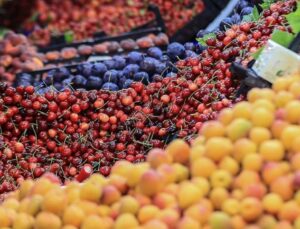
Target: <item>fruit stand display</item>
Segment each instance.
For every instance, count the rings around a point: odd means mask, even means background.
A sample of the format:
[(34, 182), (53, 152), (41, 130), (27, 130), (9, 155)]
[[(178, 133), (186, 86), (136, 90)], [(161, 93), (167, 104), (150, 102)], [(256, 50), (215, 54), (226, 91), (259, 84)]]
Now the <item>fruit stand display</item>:
[(56, 34), (63, 34), (72, 30), (75, 40), (80, 40), (91, 37), (96, 32), (103, 31), (107, 34), (118, 34), (127, 32), (152, 20), (154, 16), (152, 12), (147, 9), (150, 4), (154, 4), (158, 6), (167, 25), (169, 34), (173, 34), (177, 29), (183, 27), (192, 17), (201, 12), (205, 7), (202, 0), (192, 1), (161, 1), (157, 0), (147, 1), (109, 1), (103, 0), (95, 1), (91, 0), (85, 1), (78, 1), (66, 0), (64, 1), (54, 0), (35, 1), (35, 6), (31, 16), (21, 26), (21, 31), (31, 34), (30, 38), (36, 44), (44, 46), (51, 42), (51, 35)]
[(225, 228), (298, 228), (300, 222), (299, 189), (300, 164), (299, 143), (300, 128), (299, 124), (300, 106), (299, 98), (300, 74), (293, 77), (281, 78), (275, 82), (272, 89), (254, 89), (247, 94), (247, 102), (240, 102), (232, 107), (221, 111), (217, 120), (205, 123), (199, 135), (190, 146), (183, 140), (175, 140), (164, 149), (152, 149), (144, 163), (132, 164), (127, 161), (118, 162), (112, 168), (110, 176), (93, 175), (82, 184), (74, 182), (69, 183), (62, 189), (60, 179), (49, 173), (35, 182), (28, 180), (23, 182), (19, 190), (9, 194), (0, 207), (2, 227), (25, 228), (114, 228), (118, 229), (127, 228), (210, 228), (214, 229)]
[[(0, 42), (0, 228), (69, 229), (91, 229), (95, 228), (184, 229), (300, 228), (299, 174), (300, 114), (300, 59), (299, 54), (300, 2), (296, 0), (274, 1), (193, 1), (106, 1), (102, 0), (72, 1), (37, 0), (32, 12), (35, 18), (22, 24), (23, 28), (35, 28), (28, 37), (11, 31), (6, 33)], [(50, 41), (36, 36), (41, 28), (49, 37), (56, 28), (60, 33), (72, 29), (76, 42), (44, 46)], [(149, 2), (158, 4), (168, 32), (162, 33), (164, 29), (144, 27), (153, 17), (145, 10)], [(274, 44), (282, 51), (269, 58), (270, 44)], [(98, 29), (104, 30), (107, 35), (91, 38)], [(121, 12), (131, 9), (131, 15), (124, 16)], [(207, 11), (221, 14), (208, 16)], [(72, 14), (68, 15), (66, 8), (72, 9)], [(278, 70), (273, 62), (284, 68)], [(285, 58), (292, 58), (284, 65)], [(209, 18), (204, 24), (203, 17)]]

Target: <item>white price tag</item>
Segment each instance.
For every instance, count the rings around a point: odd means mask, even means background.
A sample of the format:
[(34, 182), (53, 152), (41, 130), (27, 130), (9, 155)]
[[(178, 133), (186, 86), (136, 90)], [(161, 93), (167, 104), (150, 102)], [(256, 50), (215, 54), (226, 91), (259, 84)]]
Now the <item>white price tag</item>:
[(260, 55), (258, 59), (253, 66), (253, 70), (260, 76), (264, 79), (272, 83), (279, 77), (286, 76), (300, 72), (300, 56), (288, 49), (270, 40)]

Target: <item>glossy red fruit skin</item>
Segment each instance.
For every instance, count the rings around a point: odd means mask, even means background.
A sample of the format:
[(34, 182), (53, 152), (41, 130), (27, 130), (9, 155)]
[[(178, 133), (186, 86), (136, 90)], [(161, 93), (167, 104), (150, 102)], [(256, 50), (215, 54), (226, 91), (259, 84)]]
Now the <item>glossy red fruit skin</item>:
[(84, 165), (82, 169), (80, 171), (77, 177), (76, 178), (77, 181), (80, 182), (84, 181), (85, 180), (89, 177), (90, 177), (93, 172), (93, 167), (91, 165), (87, 164), (88, 165)]

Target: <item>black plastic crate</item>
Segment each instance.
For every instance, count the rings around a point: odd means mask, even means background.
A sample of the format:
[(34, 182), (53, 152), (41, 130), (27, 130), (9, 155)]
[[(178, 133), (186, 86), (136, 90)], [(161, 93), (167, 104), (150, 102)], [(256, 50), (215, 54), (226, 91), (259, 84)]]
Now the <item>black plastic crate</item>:
[[(107, 41), (119, 41), (130, 38), (133, 39), (137, 39), (147, 35), (151, 33), (157, 34), (163, 32), (165, 32), (166, 28), (158, 7), (154, 5), (150, 5), (149, 10), (153, 12), (155, 15), (155, 19), (152, 21), (146, 24), (134, 29), (131, 31), (120, 35), (114, 36), (106, 36), (104, 32), (100, 32), (97, 34), (93, 34), (96, 36), (93, 38), (91, 38), (84, 41), (79, 41), (71, 43), (59, 43), (59, 42), (53, 45), (50, 45), (46, 47), (41, 47), (39, 48), (39, 52), (45, 53), (49, 51), (58, 51), (64, 48), (71, 47), (77, 48), (82, 45), (93, 45), (101, 43)], [(64, 41), (64, 34), (57, 38), (61, 40), (63, 39)]]
[[(203, 0), (205, 7), (204, 11), (203, 11), (197, 15), (188, 23), (182, 28), (175, 33), (171, 38), (171, 42), (176, 42), (183, 43), (195, 40), (197, 34), (199, 30), (204, 29), (218, 16), (221, 11), (221, 7), (216, 6), (211, 0)], [(224, 2), (228, 2), (229, 1), (225, 0)]]
[(226, 5), (231, 1), (229, 0), (211, 0), (211, 3), (217, 7), (217, 8), (222, 9), (226, 7)]
[[(51, 40), (49, 46), (62, 45), (69, 43), (67, 42), (64, 34), (59, 34), (61, 35), (53, 35), (51, 36)], [(105, 32), (101, 31), (97, 32), (93, 34), (93, 38), (97, 39), (98, 38), (106, 37), (107, 36)]]
[(300, 54), (300, 33), (298, 33), (296, 37), (291, 44), (290, 43), (289, 49), (297, 53), (298, 54)]

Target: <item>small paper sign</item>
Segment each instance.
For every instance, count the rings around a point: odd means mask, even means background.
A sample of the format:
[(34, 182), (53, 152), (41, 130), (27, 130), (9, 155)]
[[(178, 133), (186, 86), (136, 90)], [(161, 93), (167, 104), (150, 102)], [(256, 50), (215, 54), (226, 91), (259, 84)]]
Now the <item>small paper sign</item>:
[(255, 63), (253, 69), (259, 76), (268, 81), (272, 83), (279, 77), (286, 76), (300, 72), (300, 56), (286, 48), (278, 44), (271, 40), (270, 39), (264, 49)]

